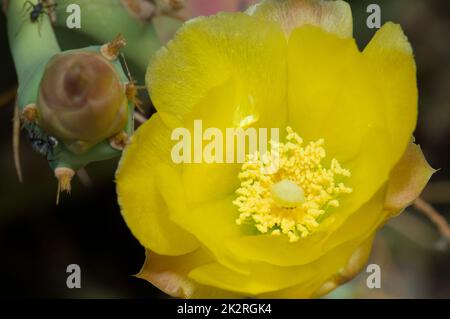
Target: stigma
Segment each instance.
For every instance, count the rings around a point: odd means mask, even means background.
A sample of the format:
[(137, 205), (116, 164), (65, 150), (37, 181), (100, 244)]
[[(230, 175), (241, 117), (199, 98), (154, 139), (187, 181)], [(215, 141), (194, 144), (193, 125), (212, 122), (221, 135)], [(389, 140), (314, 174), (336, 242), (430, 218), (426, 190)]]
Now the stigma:
[(293, 181), (287, 179), (283, 179), (283, 180), (271, 186), (271, 194), (274, 201), (277, 205), (283, 208), (294, 208), (299, 206), (305, 201), (303, 189)]

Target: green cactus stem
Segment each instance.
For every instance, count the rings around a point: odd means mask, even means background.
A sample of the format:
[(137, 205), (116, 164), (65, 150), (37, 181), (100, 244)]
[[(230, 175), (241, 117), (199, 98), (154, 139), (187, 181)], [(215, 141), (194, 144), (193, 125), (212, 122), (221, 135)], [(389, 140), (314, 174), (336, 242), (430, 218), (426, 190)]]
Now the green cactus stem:
[[(140, 19), (126, 9), (122, 0), (57, 0), (58, 5), (56, 9), (56, 31), (63, 48), (71, 49), (75, 45), (84, 44), (88, 41), (96, 43), (105, 43), (114, 37), (118, 34), (122, 34), (127, 40), (128, 45), (124, 49), (124, 54), (132, 67), (133, 71), (144, 74), (151, 56), (160, 48), (161, 44), (152, 21), (151, 11), (148, 17)], [(66, 22), (70, 14), (65, 11), (70, 4), (75, 4), (81, 7), (81, 29), (67, 29)]]
[(61, 191), (70, 191), (70, 182), (76, 171), (90, 163), (120, 156), (121, 151), (134, 130), (133, 116), (134, 105), (127, 95), (127, 88), (130, 82), (123, 70), (118, 57), (125, 41), (121, 36), (102, 46), (93, 46), (61, 52), (50, 22), (46, 14), (41, 14), (35, 22), (30, 16), (31, 6), (28, 0), (15, 0), (10, 2), (7, 13), (8, 23), (8, 34), (11, 50), (16, 68), (19, 82), (17, 106), (23, 125), (26, 129), (34, 148), (46, 157), (59, 182), (58, 186)]
[(29, 15), (31, 8), (26, 0), (15, 0), (9, 2), (7, 14), (8, 18), (7, 22), (9, 43), (11, 51), (14, 61), (19, 82), (19, 94), (24, 86), (29, 83), (34, 75), (33, 71), (41, 65), (44, 64), (54, 55), (61, 52), (50, 22), (45, 14), (39, 16), (38, 21), (32, 22)]

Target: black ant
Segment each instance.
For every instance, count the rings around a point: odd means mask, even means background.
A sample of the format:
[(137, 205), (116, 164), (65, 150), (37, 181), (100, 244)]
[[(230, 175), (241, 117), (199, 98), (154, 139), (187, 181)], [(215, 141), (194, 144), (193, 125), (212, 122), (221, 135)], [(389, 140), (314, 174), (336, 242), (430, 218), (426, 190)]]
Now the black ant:
[[(28, 137), (31, 143), (33, 149), (42, 155), (47, 157), (50, 153), (52, 155), (54, 150), (58, 145), (58, 141), (54, 137), (45, 135), (37, 131), (36, 125), (32, 125), (28, 127)], [(21, 127), (20, 112), (18, 103), (18, 99), (16, 97), (15, 108), (13, 123), (13, 146), (14, 162), (17, 174), (20, 182), (24, 181), (21, 168), (20, 157), (20, 133)]]
[(47, 0), (38, 0), (38, 4), (34, 4), (30, 1), (25, 1), (24, 6), (25, 8), (25, 5), (29, 5), (31, 8), (31, 12), (29, 13), (29, 17), (31, 22), (34, 23), (38, 20), (41, 15), (45, 13), (46, 14), (50, 17), (49, 11), (47, 10), (54, 9), (57, 5), (56, 3), (52, 4), (45, 4)]
[[(43, 15), (43, 14), (47, 14), (52, 22), (54, 21), (54, 17), (53, 15), (55, 7), (56, 9), (57, 3), (47, 4), (45, 3), (49, 0), (37, 0), (39, 1), (35, 4), (30, 1), (26, 1), (23, 5), (23, 7), (22, 11), (25, 10), (25, 6), (29, 6), (27, 11), (29, 12), (29, 19), (31, 23), (35, 23), (39, 21), (40, 17), (44, 16)], [(26, 19), (25, 19), (19, 29), (18, 33), (23, 25), (26, 21)], [(39, 36), (40, 34), (40, 25), (39, 27)]]
[(53, 154), (53, 150), (57, 147), (58, 143), (58, 142), (54, 137), (50, 136), (44, 135), (36, 130), (34, 126), (29, 128), (28, 132), (28, 136), (32, 146), (33, 150), (39, 153), (44, 156), (46, 156), (49, 154)]

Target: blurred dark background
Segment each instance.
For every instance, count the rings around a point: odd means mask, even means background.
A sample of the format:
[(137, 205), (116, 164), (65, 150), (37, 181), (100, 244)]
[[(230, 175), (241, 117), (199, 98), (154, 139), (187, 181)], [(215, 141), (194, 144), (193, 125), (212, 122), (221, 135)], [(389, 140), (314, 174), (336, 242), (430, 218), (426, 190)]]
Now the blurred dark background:
[[(71, 196), (63, 196), (60, 206), (55, 205), (57, 184), (44, 158), (33, 151), (24, 133), (21, 137), (21, 152), (24, 183), (19, 183), (14, 169), (12, 147), (13, 98), (7, 98), (16, 90), (17, 82), (7, 40), (5, 16), (1, 12), (0, 17), (0, 263), (0, 297), (53, 298), (152, 298), (165, 296), (149, 284), (133, 277), (144, 260), (144, 250), (132, 236), (121, 217), (115, 194), (114, 173), (117, 164), (116, 160), (89, 165), (87, 171), (93, 182), (92, 187), (85, 187), (75, 178)], [(355, 35), (362, 49), (376, 31), (366, 27), (367, 5), (378, 3), (382, 10), (382, 22), (393, 21), (402, 25), (414, 48), (418, 69), (418, 82), (420, 93), (420, 114), (418, 127), (415, 136), (432, 166), (441, 169), (433, 178), (423, 196), (450, 221), (450, 162), (449, 153), (450, 131), (450, 2), (446, 0), (388, 0), (384, 1), (350, 1), (353, 10)], [(382, 289), (368, 290), (365, 285), (367, 274), (363, 273), (355, 280), (336, 291), (329, 297), (346, 298), (450, 298), (450, 245), (423, 214), (409, 208), (405, 213), (388, 224), (378, 235), (371, 260), (382, 267)], [(82, 289), (68, 289), (66, 285), (66, 267), (70, 264), (80, 264), (82, 275)], [(226, 0), (217, 0), (209, 10), (235, 10), (244, 4)], [(187, 15), (194, 16), (204, 13), (201, 0), (193, 0)], [(163, 29), (160, 33), (167, 37)]]

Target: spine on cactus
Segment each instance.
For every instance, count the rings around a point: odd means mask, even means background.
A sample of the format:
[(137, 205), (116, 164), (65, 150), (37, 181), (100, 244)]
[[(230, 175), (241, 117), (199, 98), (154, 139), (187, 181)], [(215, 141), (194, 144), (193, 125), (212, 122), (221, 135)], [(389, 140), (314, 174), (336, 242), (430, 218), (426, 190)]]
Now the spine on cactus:
[(44, 14), (36, 21), (32, 21), (26, 8), (31, 2), (24, 0), (10, 1), (7, 13), (8, 19), (8, 36), (19, 80), (18, 103), (20, 118), (29, 135), (33, 148), (45, 156), (58, 181), (58, 187), (60, 191), (70, 192), (72, 179), (76, 171), (92, 162), (109, 159), (119, 156), (134, 128), (133, 118), (134, 108), (133, 99), (127, 93), (127, 88), (131, 82), (124, 72), (118, 58), (121, 50), (126, 43), (124, 38), (120, 36), (101, 46), (94, 46), (61, 52), (48, 17)]

